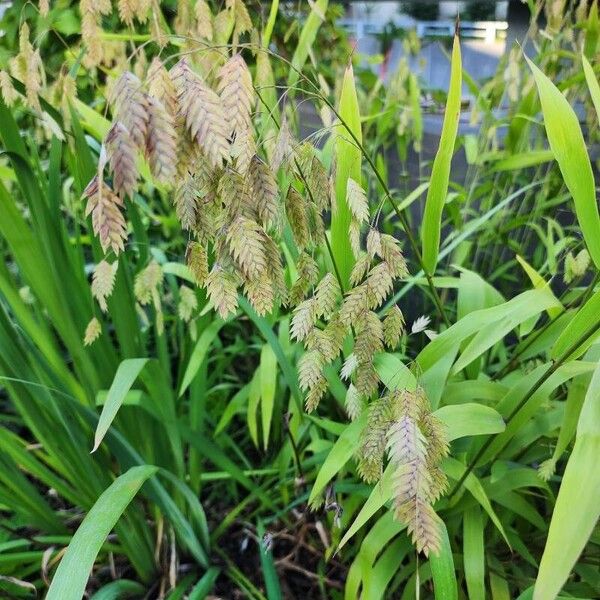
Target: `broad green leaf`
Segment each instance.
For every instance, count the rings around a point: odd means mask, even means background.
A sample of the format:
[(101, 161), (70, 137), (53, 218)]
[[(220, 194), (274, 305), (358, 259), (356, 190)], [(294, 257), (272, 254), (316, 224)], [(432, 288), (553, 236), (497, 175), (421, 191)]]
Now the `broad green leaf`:
[(492, 166), (492, 170), (500, 172), (507, 171), (511, 172), (516, 170), (535, 166), (549, 162), (554, 159), (554, 154), (548, 150), (534, 150), (519, 154), (511, 154), (507, 156), (499, 158)]
[(377, 557), (394, 537), (406, 528), (406, 525), (401, 523), (395, 519), (392, 511), (386, 511), (371, 528), (363, 539), (358, 553), (351, 566), (347, 575), (344, 596), (345, 600), (354, 600), (359, 597), (359, 588), (361, 583), (372, 569)]
[[(463, 483), (464, 487), (468, 490), (486, 512), (506, 542), (510, 547), (506, 533), (502, 524), (494, 510), (488, 497), (479, 479), (471, 471), (467, 476)], [(457, 481), (461, 479), (466, 471), (466, 466), (454, 458), (446, 457), (443, 461), (442, 468), (448, 476)]]
[[(547, 287), (551, 293), (553, 293), (550, 287), (550, 283), (545, 280), (524, 258), (519, 255), (516, 255), (516, 259), (524, 270), (536, 289), (542, 289)], [(561, 306), (555, 306), (547, 309), (548, 316), (552, 319), (556, 318), (565, 309)], [(557, 303), (560, 304), (560, 303), (557, 298)]]
[(463, 516), (463, 561), (469, 600), (485, 600), (485, 572), (484, 523), (481, 511), (479, 506), (475, 506), (466, 510)]
[[(499, 314), (497, 320), (492, 320), (483, 324), (468, 344), (452, 368), (452, 374), (458, 373), (468, 365), (501, 340), (520, 324), (525, 322), (541, 312), (550, 308), (560, 306), (560, 304), (550, 289), (546, 287), (538, 291), (537, 304), (523, 304), (517, 300), (522, 300), (526, 293), (505, 304), (487, 310)], [(510, 304), (519, 309), (508, 312), (501, 310), (506, 307)], [(477, 311), (469, 316), (478, 315), (485, 311)], [(445, 332), (451, 331), (452, 327)]]
[(114, 527), (120, 517), (146, 480), (156, 473), (157, 467), (146, 465), (131, 468), (115, 480), (101, 495), (86, 516), (72, 538), (52, 580), (46, 600), (81, 600), (84, 595), (87, 583), (97, 555), (109, 533)]
[(308, 501), (309, 505), (313, 505), (328, 483), (344, 466), (356, 451), (361, 432), (366, 423), (367, 417), (366, 411), (355, 421), (348, 425), (335, 443), (320, 469), (310, 494)]
[(578, 311), (568, 325), (564, 329), (552, 348), (551, 353), (551, 358), (555, 360), (560, 359), (574, 359), (584, 354), (589, 347), (597, 340), (600, 333), (600, 290), (593, 295), (589, 299)]
[(404, 389), (415, 390), (417, 384), (416, 379), (409, 369), (396, 355), (385, 353), (376, 356), (374, 361), (375, 367), (380, 378), (388, 390)]
[(310, 13), (304, 25), (300, 34), (297, 46), (292, 57), (287, 83), (287, 88), (293, 88), (296, 84), (314, 43), (319, 28), (324, 20), (328, 5), (328, 0), (317, 0), (312, 4)]
[(213, 588), (220, 571), (217, 567), (210, 567), (202, 577), (194, 586), (190, 592), (187, 600), (204, 600), (209, 595)]
[(125, 359), (119, 366), (105, 400), (101, 415), (96, 429), (93, 449), (92, 452), (97, 450), (129, 391), (141, 371), (150, 359), (144, 358), (142, 359)]
[(550, 600), (556, 597), (563, 586), (586, 544), (600, 516), (600, 470), (597, 459), (600, 455), (600, 369), (598, 365), (595, 370), (580, 414), (574, 447), (565, 470), (552, 516), (545, 548), (542, 557), (533, 595), (534, 600)]
[(117, 581), (113, 581), (105, 585), (91, 596), (90, 600), (118, 600), (143, 596), (145, 592), (144, 586), (138, 582), (126, 579), (122, 579)]
[[(474, 336), (461, 357), (460, 362), (464, 365), (468, 364), (500, 339), (520, 323), (554, 305), (556, 301), (553, 296), (545, 290), (530, 290), (519, 295), (504, 304), (473, 312), (469, 314), (440, 334), (425, 347), (418, 356), (416, 360), (423, 372), (427, 371), (446, 356), (452, 350), (458, 348), (463, 340)], [(503, 326), (495, 331), (495, 340), (491, 340), (487, 337), (477, 333), (487, 328), (488, 333), (492, 328), (496, 328), (500, 320)]]
[(600, 86), (592, 67), (586, 57), (582, 54), (582, 61), (586, 80), (595, 109), (599, 120), (600, 118)]
[(202, 333), (198, 339), (188, 362), (183, 378), (179, 392), (179, 396), (182, 396), (192, 382), (198, 371), (219, 331), (226, 322), (220, 319), (215, 319)]
[[(341, 123), (334, 128), (335, 146), (336, 174), (335, 178), (336, 210), (332, 213), (331, 226), (331, 244), (333, 256), (341, 278), (344, 288), (347, 288), (350, 274), (354, 260), (348, 232), (352, 216), (346, 199), (348, 179), (353, 179), (356, 183), (361, 184), (361, 150), (357, 146), (350, 133)], [(350, 63), (345, 72), (341, 89), (338, 112), (341, 118), (358, 141), (362, 142), (361, 124), (358, 101), (353, 70)]]
[(262, 347), (260, 362), (260, 383), (261, 405), (262, 427), (264, 446), (265, 450), (267, 449), (275, 399), (276, 386), (277, 380), (277, 359), (270, 345), (266, 344)]
[(448, 188), (451, 164), (458, 128), (460, 113), (462, 78), (461, 56), (459, 38), (455, 35), (452, 53), (450, 83), (440, 143), (432, 168), (431, 179), (431, 184), (428, 190), (421, 234), (423, 250), (422, 251), (424, 268), (429, 274), (433, 274), (437, 263), (440, 243), (440, 235), (442, 214)]
[[(542, 383), (538, 384), (551, 367), (548, 363), (540, 366), (527, 375), (520, 378), (496, 407), (507, 421), (506, 429), (495, 437), (490, 445), (480, 459), (480, 465), (492, 460), (521, 429), (527, 423), (535, 416), (540, 407), (550, 396), (556, 388), (572, 378), (588, 372), (594, 368), (594, 363), (574, 361), (561, 366)], [(535, 392), (531, 395), (531, 390), (535, 388)], [(525, 403), (522, 402), (530, 395)]]
[(526, 57), (535, 79), (541, 102), (545, 126), (550, 146), (557, 161), (565, 183), (572, 195), (579, 224), (590, 255), (596, 267), (600, 267), (600, 217), (597, 204), (594, 177), (585, 142), (577, 116), (569, 101), (550, 80), (530, 59)]
[(386, 597), (385, 593), (387, 587), (396, 573), (401, 567), (402, 562), (405, 556), (411, 551), (412, 547), (411, 543), (408, 537), (402, 536), (392, 542), (366, 573), (363, 583), (363, 590), (360, 596), (361, 600), (381, 600)]
[(441, 525), (442, 530), (441, 541), (441, 546), (439, 554), (432, 554), (429, 558), (429, 562), (431, 569), (434, 587), (435, 600), (458, 600), (458, 587), (452, 551), (447, 529), (445, 524), (442, 520)]
[(459, 404), (444, 406), (436, 410), (434, 414), (446, 425), (447, 433), (450, 440), (462, 437), (477, 435), (495, 434), (504, 431), (505, 427), (505, 423), (500, 414), (495, 410), (491, 408), (480, 404), (472, 403), (463, 403)]

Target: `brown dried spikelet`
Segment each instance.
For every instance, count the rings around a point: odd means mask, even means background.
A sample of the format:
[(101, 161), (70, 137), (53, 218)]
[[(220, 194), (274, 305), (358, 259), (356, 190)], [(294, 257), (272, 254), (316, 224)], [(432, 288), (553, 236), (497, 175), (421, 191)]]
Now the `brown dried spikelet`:
[(182, 59), (170, 71), (171, 76), (178, 94), (178, 100), (180, 108), (180, 116), (184, 119), (186, 127), (193, 138), (203, 151), (214, 167), (221, 167), (229, 155), (228, 128), (221, 100), (218, 95), (205, 84), (199, 76), (192, 71), (186, 61)]
[(236, 54), (227, 61), (220, 70), (218, 90), (229, 125), (228, 132), (231, 136), (233, 132), (251, 128), (251, 113), (254, 102), (254, 89), (250, 72), (244, 60), (240, 54)]
[(186, 249), (186, 262), (193, 276), (196, 283), (199, 287), (204, 287), (206, 283), (208, 275), (208, 257), (207, 252), (204, 246), (197, 242), (189, 242)]
[(39, 0), (39, 10), (40, 16), (44, 18), (48, 16), (50, 8), (49, 0)]
[(217, 264), (215, 264), (208, 276), (206, 282), (206, 288), (211, 304), (221, 317), (225, 318), (236, 311), (238, 304), (238, 298), (236, 281), (234, 276)]
[(119, 196), (123, 198), (127, 196), (132, 197), (137, 186), (138, 172), (136, 161), (137, 149), (126, 127), (121, 123), (117, 121), (110, 129), (105, 139), (105, 143), (110, 169), (113, 175), (113, 185), (114, 189)]
[(127, 129), (135, 145), (141, 150), (145, 150), (148, 124), (147, 96), (142, 90), (142, 83), (132, 72), (125, 72), (117, 81), (114, 86), (112, 93), (112, 100), (116, 121), (120, 121)]
[(176, 174), (177, 148), (177, 138), (172, 117), (161, 102), (153, 97), (147, 96), (147, 112), (148, 116), (146, 146), (146, 152), (152, 172), (158, 181), (164, 184), (171, 184)]
[(120, 210), (123, 202), (106, 183), (99, 184), (98, 176), (95, 176), (85, 189), (83, 194), (88, 200), (86, 208), (86, 216), (92, 215), (93, 231), (98, 237), (104, 253), (110, 247), (118, 255), (124, 248), (124, 241), (127, 237), (125, 220)]
[(247, 32), (252, 30), (252, 21), (243, 0), (227, 0), (227, 5), (232, 7), (235, 25), (233, 34), (235, 43), (239, 40), (239, 36)]

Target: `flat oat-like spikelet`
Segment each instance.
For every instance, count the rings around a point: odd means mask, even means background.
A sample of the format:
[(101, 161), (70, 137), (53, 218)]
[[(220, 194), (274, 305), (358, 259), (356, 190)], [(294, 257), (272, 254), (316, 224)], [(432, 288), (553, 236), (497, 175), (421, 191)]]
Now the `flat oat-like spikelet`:
[(294, 311), (294, 315), (292, 319), (290, 332), (292, 338), (301, 341), (306, 339), (313, 327), (316, 318), (315, 311), (315, 298), (309, 298), (299, 304), (297, 308)]
[(179, 112), (176, 89), (167, 70), (159, 58), (155, 57), (152, 61), (149, 68), (147, 77), (148, 83), (149, 95), (158, 99), (173, 118), (176, 118)]
[(19, 94), (14, 87), (9, 73), (3, 70), (0, 70), (0, 92), (2, 93), (2, 97), (7, 107), (12, 107), (18, 98)]
[(393, 281), (389, 266), (387, 262), (382, 262), (372, 268), (364, 284), (367, 289), (367, 296), (370, 309), (378, 308), (382, 304), (393, 289)]
[(384, 397), (371, 402), (368, 408), (367, 423), (361, 434), (360, 448), (358, 458), (358, 471), (360, 476), (368, 483), (373, 483), (381, 476), (383, 469), (383, 462), (386, 445), (386, 436), (390, 421), (390, 415), (388, 398)]
[(196, 181), (190, 174), (180, 182), (175, 191), (174, 202), (176, 213), (181, 225), (182, 229), (187, 230), (193, 230), (196, 223), (196, 217), (198, 209), (199, 194)]
[(213, 37), (213, 17), (210, 8), (205, 0), (197, 0), (195, 7), (196, 27), (196, 31), (199, 37), (203, 38), (208, 41), (212, 41)]
[(347, 202), (354, 219), (360, 224), (361, 224), (369, 220), (369, 207), (366, 195), (362, 187), (350, 177), (347, 182)]
[(93, 297), (97, 300), (100, 307), (103, 312), (107, 312), (107, 304), (106, 300), (111, 294), (113, 289), (118, 262), (116, 260), (112, 265), (103, 259), (101, 262), (97, 264), (94, 270), (91, 288)]
[(310, 237), (307, 209), (307, 203), (304, 197), (294, 188), (290, 185), (285, 204), (287, 217), (298, 248), (301, 250), (305, 248), (309, 245)]
[(236, 311), (238, 304), (238, 299), (237, 288), (234, 276), (216, 264), (211, 271), (207, 278), (206, 287), (210, 301), (213, 307), (219, 314), (221, 318), (225, 318)]
[(290, 301), (292, 305), (296, 305), (303, 300), (310, 289), (317, 283), (319, 275), (319, 268), (315, 260), (310, 255), (305, 252), (301, 252), (296, 263), (296, 268), (298, 273), (298, 277), (294, 283), (290, 292)]
[(249, 301), (259, 316), (263, 316), (272, 312), (275, 296), (273, 286), (268, 271), (265, 270), (257, 276), (246, 280), (244, 284), (244, 290)]
[(322, 317), (329, 318), (333, 313), (337, 306), (338, 302), (341, 297), (341, 291), (336, 277), (331, 273), (327, 273), (320, 282), (317, 287), (315, 293), (315, 312), (317, 317)]
[(221, 100), (218, 95), (205, 84), (199, 76), (192, 71), (186, 61), (182, 59), (169, 71), (177, 91), (181, 117), (184, 119), (187, 128), (213, 166), (220, 167), (228, 159), (229, 153), (228, 126)]
[(88, 324), (85, 331), (84, 336), (84, 345), (87, 346), (93, 344), (100, 335), (102, 330), (100, 322), (96, 317), (93, 317)]
[(206, 283), (208, 275), (208, 258), (206, 249), (199, 242), (189, 242), (186, 251), (186, 262), (198, 286), (203, 287)]
[(350, 290), (344, 299), (340, 313), (340, 317), (343, 323), (348, 326), (352, 326), (362, 312), (368, 310), (368, 296), (366, 284), (363, 284)]
[(267, 272), (271, 283), (275, 301), (279, 304), (287, 305), (288, 301), (288, 290), (285, 277), (285, 273), (282, 261), (281, 252), (276, 242), (270, 236), (265, 236), (264, 243), (265, 256), (267, 265)]
[(227, 237), (227, 241), (232, 255), (237, 265), (248, 280), (258, 276), (266, 270), (266, 260), (264, 248), (264, 242), (265, 234), (261, 227), (255, 222), (242, 216), (238, 216), (228, 228)]
[(124, 249), (124, 241), (126, 237), (126, 224), (120, 209), (122, 205), (122, 201), (105, 182), (100, 185), (96, 175), (84, 191), (84, 197), (88, 198), (86, 209), (86, 216), (92, 214), (92, 223), (94, 232), (99, 238), (100, 243), (104, 252), (110, 247), (117, 254)]
[(177, 149), (176, 144), (177, 138), (172, 117), (159, 100), (149, 96), (147, 100), (147, 110), (148, 116), (146, 146), (146, 152), (152, 172), (158, 181), (164, 184), (171, 184), (176, 174)]
[(178, 315), (183, 321), (187, 323), (191, 320), (192, 316), (198, 305), (196, 294), (192, 289), (186, 286), (181, 286), (179, 291), (180, 297), (178, 305)]
[(350, 281), (351, 285), (356, 286), (362, 282), (370, 268), (371, 264), (371, 258), (368, 254), (363, 252), (359, 254), (352, 270), (350, 274)]
[(376, 313), (370, 311), (366, 311), (361, 314), (359, 319), (355, 325), (357, 333), (353, 352), (358, 359), (360, 364), (371, 362), (373, 358), (374, 354), (383, 350), (383, 326)]
[(403, 314), (398, 306), (394, 305), (388, 310), (383, 322), (384, 341), (386, 345), (390, 350), (394, 350), (398, 345), (401, 337), (405, 329), (405, 322)]
[(430, 552), (438, 552), (441, 544), (439, 519), (430, 504), (431, 494), (430, 486), (431, 482), (427, 466), (426, 441), (416, 422), (408, 416), (402, 416), (389, 428), (387, 436), (387, 445), (390, 461), (395, 469), (393, 480), (395, 514), (399, 520), (406, 524), (418, 551), (422, 551), (428, 556)]
[(105, 143), (110, 169), (113, 175), (113, 185), (114, 189), (119, 196), (123, 198), (127, 196), (132, 197), (137, 186), (138, 172), (136, 161), (137, 149), (126, 127), (121, 122), (116, 122), (109, 131), (105, 139)]
[(116, 121), (120, 121), (128, 130), (135, 145), (141, 150), (145, 149), (148, 123), (147, 96), (142, 90), (142, 83), (132, 72), (125, 72), (117, 81), (113, 89), (112, 98)]
[(256, 152), (256, 145), (251, 127), (244, 127), (236, 130), (230, 150), (230, 157), (234, 160), (236, 170), (241, 174), (245, 176), (250, 166), (251, 161)]
[(276, 230), (280, 229), (281, 219), (280, 205), (278, 199), (278, 186), (274, 175), (270, 167), (255, 155), (251, 161), (249, 176), (251, 180), (251, 190), (254, 200), (259, 221), (265, 230), (272, 228)]
[(225, 63), (219, 73), (219, 82), (218, 89), (229, 126), (229, 134), (241, 130), (251, 128), (251, 113), (254, 102), (254, 90), (250, 72), (244, 60), (240, 54), (236, 54)]
[(396, 278), (403, 278), (408, 275), (408, 271), (405, 259), (397, 241), (393, 236), (386, 234), (380, 234), (381, 252), (380, 256), (388, 265), (392, 276)]

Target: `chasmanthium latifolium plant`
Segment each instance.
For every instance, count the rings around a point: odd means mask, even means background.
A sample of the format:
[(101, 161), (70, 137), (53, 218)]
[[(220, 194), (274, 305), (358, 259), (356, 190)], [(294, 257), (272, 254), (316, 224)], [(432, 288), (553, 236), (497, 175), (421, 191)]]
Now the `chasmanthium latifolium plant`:
[[(367, 195), (360, 183), (349, 177), (345, 200), (351, 216), (347, 234), (355, 262), (345, 290), (327, 236), (327, 223), (336, 210), (332, 178), (310, 141), (295, 141), (283, 109), (281, 121), (265, 106), (257, 80), (272, 80), (267, 52), (257, 43), (238, 45), (242, 33), (256, 34), (243, 2), (235, 0), (214, 17), (205, 1), (197, 1), (195, 20), (188, 15), (186, 51), (175, 56), (154, 58), (149, 65), (136, 63), (136, 74), (125, 69), (110, 86), (111, 127), (103, 141), (97, 173), (85, 190), (86, 210), (106, 257), (94, 267), (91, 289), (101, 311), (107, 312), (118, 263), (114, 259), (127, 244), (126, 199), (132, 199), (141, 180), (140, 167), (145, 160), (156, 185), (168, 191), (182, 229), (189, 237), (185, 260), (196, 284), (205, 290), (213, 309), (224, 319), (236, 313), (241, 292), (260, 316), (282, 309), (292, 311), (290, 336), (306, 347), (297, 367), (307, 412), (315, 411), (329, 386), (323, 370), (344, 354), (341, 375), (348, 383), (346, 410), (352, 420), (367, 411), (367, 422), (357, 452), (359, 474), (370, 484), (379, 480), (386, 456), (393, 469), (395, 515), (406, 524), (418, 551), (435, 552), (440, 544), (439, 519), (431, 507), (446, 487), (446, 479), (438, 465), (449, 449), (440, 422), (433, 416), (423, 390), (399, 390), (380, 395), (380, 382), (373, 358), (385, 348), (396, 350), (404, 332), (404, 316), (396, 305), (379, 314), (398, 281), (408, 274), (399, 240), (377, 229), (377, 215), (371, 216)], [(86, 51), (85, 65), (93, 66), (111, 59), (98, 31), (101, 16), (110, 12), (110, 4), (81, 2), (82, 36)], [(147, 304), (155, 309), (157, 332), (163, 332), (162, 292), (163, 271), (154, 259), (137, 274), (134, 289), (140, 315)], [(25, 25), (21, 32), (21, 50), (13, 74), (24, 79), (29, 107), (38, 111), (37, 95), (41, 86), (39, 60), (26, 60), (35, 54)], [(125, 23), (153, 18), (150, 4), (118, 2), (120, 19)], [(181, 320), (190, 321), (198, 305), (193, 289), (182, 285), (178, 310)], [(295, 259), (287, 270), (280, 242), (286, 230), (291, 236)], [(100, 320), (93, 317), (84, 333), (85, 344), (92, 344), (101, 334)], [(0, 81), (5, 99), (14, 102), (18, 96), (5, 72)], [(255, 81), (243, 55), (256, 55)], [(152, 39), (164, 47), (164, 33), (152, 27)], [(63, 91), (70, 89), (66, 75), (60, 84)], [(233, 44), (216, 44), (232, 35)]]

